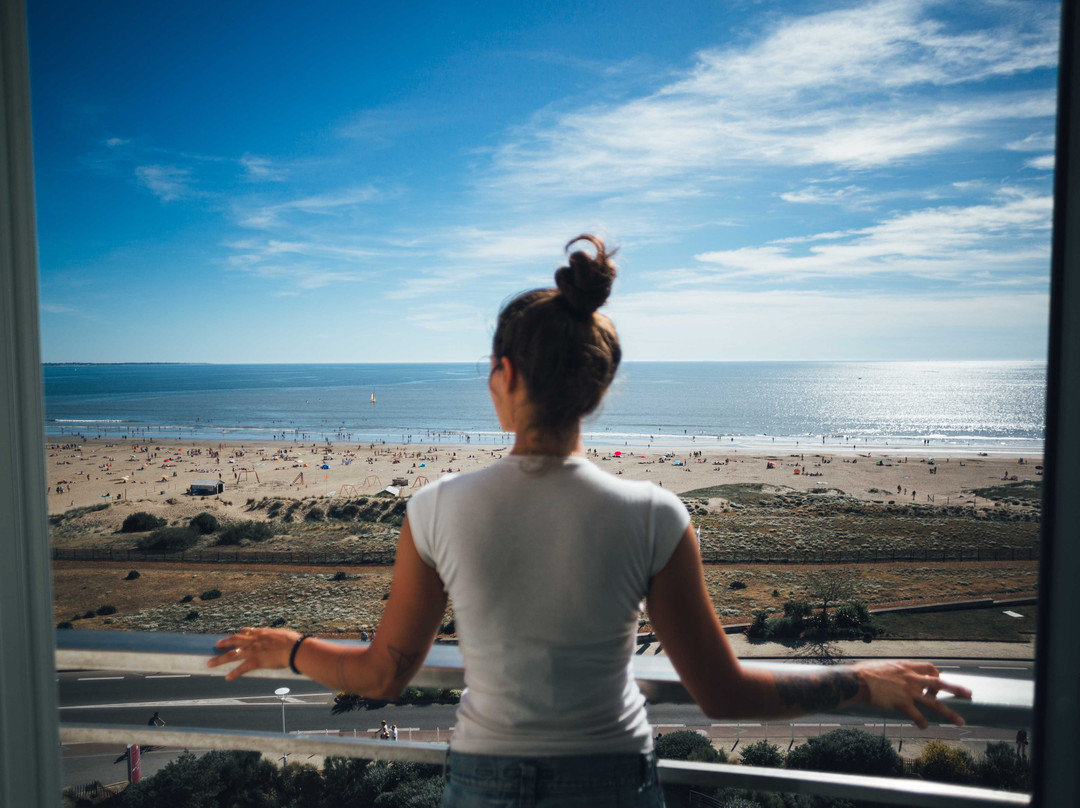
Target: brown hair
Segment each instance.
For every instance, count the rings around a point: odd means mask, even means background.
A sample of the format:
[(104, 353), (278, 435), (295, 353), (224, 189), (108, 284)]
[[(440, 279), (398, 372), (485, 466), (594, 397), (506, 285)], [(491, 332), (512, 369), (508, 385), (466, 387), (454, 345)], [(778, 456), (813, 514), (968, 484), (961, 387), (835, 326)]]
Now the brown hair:
[(566, 250), (581, 240), (590, 243), (597, 250), (594, 257), (581, 250), (570, 253), (567, 266), (560, 267), (555, 274), (556, 288), (536, 289), (519, 294), (503, 307), (499, 315), (493, 342), (493, 355), (496, 360), (506, 357), (513, 362), (524, 381), (532, 408), (532, 428), (561, 434), (579, 419), (595, 410), (613, 379), (621, 359), (619, 341), (612, 321), (596, 311), (607, 301), (617, 271), (602, 240), (592, 235), (583, 235), (569, 241)]

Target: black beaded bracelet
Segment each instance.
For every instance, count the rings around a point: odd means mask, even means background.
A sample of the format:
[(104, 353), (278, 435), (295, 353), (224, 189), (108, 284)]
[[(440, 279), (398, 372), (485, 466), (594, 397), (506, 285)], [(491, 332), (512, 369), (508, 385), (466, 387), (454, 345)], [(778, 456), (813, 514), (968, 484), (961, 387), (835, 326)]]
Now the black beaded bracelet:
[(305, 634), (299, 637), (292, 648), (289, 659), (289, 666), (292, 671), (297, 674), (301, 673), (295, 665), (295, 661), (297, 653), (301, 645), (304, 641), (313, 635)]

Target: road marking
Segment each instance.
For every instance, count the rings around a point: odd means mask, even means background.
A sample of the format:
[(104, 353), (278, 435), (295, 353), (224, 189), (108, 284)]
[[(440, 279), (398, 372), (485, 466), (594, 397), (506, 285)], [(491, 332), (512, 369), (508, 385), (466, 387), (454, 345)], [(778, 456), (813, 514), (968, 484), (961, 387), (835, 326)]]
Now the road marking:
[(675, 727), (684, 727), (687, 725), (684, 723), (661, 723), (657, 724), (653, 724), (654, 727), (662, 728)]
[(156, 674), (144, 676), (147, 679), (158, 679), (181, 678), (190, 678), (191, 674)]
[(799, 727), (838, 727), (841, 725), (837, 723), (795, 723), (790, 726)]
[(977, 666), (983, 670), (1016, 670), (1023, 671), (1028, 670), (1027, 666)]
[(79, 677), (76, 681), (95, 681), (118, 680), (122, 680), (125, 678), (122, 676), (105, 676), (101, 677)]
[(960, 665), (936, 665), (935, 667), (939, 669), (960, 669)]

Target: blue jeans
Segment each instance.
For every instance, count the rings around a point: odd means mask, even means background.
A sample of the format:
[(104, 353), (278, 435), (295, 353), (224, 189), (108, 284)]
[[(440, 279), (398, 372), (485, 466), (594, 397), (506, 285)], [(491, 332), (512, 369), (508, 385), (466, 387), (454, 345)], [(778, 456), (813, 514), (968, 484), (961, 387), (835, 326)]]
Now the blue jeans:
[(442, 802), (444, 808), (664, 808), (663, 793), (657, 778), (655, 754), (629, 754), (535, 757), (466, 754), (449, 752), (447, 782)]

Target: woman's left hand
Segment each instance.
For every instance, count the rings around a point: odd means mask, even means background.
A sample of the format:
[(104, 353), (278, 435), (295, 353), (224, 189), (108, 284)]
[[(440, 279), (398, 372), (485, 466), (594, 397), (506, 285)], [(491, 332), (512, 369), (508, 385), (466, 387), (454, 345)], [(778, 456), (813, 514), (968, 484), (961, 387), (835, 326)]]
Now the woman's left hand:
[(284, 629), (254, 628), (245, 628), (240, 631), (217, 642), (214, 647), (224, 652), (208, 660), (207, 666), (213, 668), (221, 665), (240, 662), (240, 664), (226, 675), (225, 680), (231, 681), (251, 671), (259, 669), (288, 668), (291, 651), (301, 634), (295, 631)]

